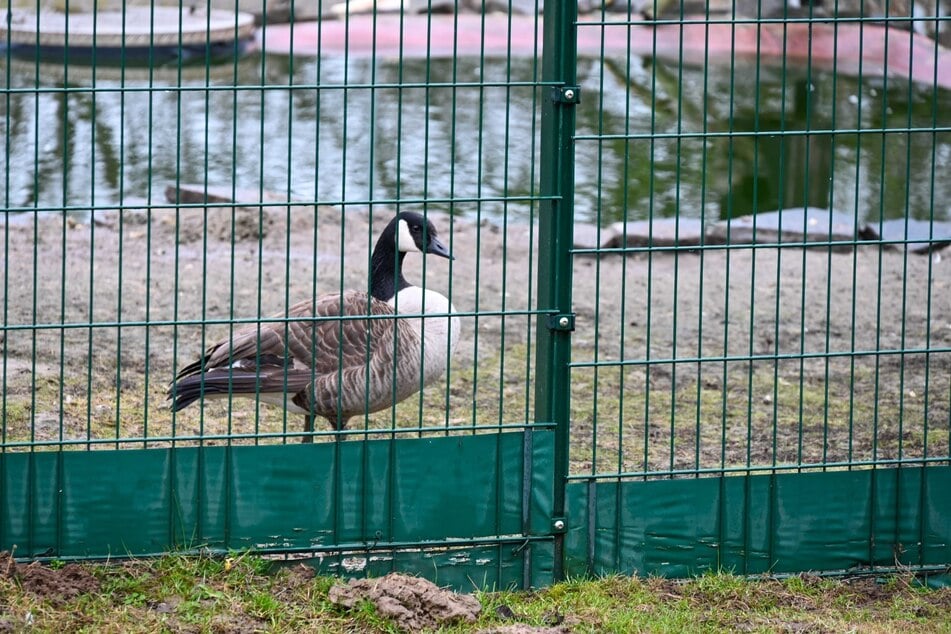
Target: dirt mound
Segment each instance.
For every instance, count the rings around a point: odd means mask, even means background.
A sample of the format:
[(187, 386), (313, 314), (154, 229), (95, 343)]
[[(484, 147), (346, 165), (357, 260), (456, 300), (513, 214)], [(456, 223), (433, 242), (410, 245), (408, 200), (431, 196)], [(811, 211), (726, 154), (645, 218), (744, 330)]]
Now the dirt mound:
[(61, 568), (55, 569), (34, 562), (27, 565), (17, 564), (10, 552), (1, 552), (0, 557), (0, 576), (17, 581), (24, 589), (37, 596), (58, 603), (66, 602), (84, 594), (98, 591), (100, 587), (98, 580), (83, 567), (76, 564), (68, 564)]
[(435, 629), (441, 626), (462, 622), (474, 622), (482, 609), (478, 600), (470, 595), (459, 594), (440, 588), (428, 580), (396, 573), (392, 573), (384, 577), (375, 579), (351, 579), (347, 585), (336, 585), (329, 590), (329, 600), (350, 610), (364, 600), (373, 603), (379, 614), (391, 620), (404, 631), (412, 632)]

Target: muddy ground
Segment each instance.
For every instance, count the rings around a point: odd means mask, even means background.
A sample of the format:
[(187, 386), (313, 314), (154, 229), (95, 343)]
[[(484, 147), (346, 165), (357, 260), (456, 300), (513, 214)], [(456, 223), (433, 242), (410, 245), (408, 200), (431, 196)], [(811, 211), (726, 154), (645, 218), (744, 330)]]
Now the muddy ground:
[[(630, 471), (947, 455), (951, 390), (951, 254), (914, 255), (865, 246), (844, 253), (818, 248), (752, 248), (575, 257), (573, 288), (577, 324), (573, 339), (572, 397), (573, 470)], [(362, 211), (275, 205), (258, 208), (163, 209), (96, 213), (93, 217), (11, 216), (3, 226), (3, 401), (5, 442), (65, 439), (83, 447), (88, 439), (151, 438), (157, 447), (173, 436), (298, 430), (301, 422), (276, 408), (235, 401), (230, 417), (225, 402), (187, 410), (172, 418), (163, 396), (175, 369), (193, 360), (204, 346), (229, 332), (228, 319), (247, 320), (270, 315), (312, 294), (365, 286), (371, 243), (393, 212), (386, 210)], [(520, 423), (530, 417), (533, 395), (534, 321), (526, 312), (536, 299), (537, 237), (529, 224), (478, 222), (432, 213), (432, 219), (457, 259), (407, 257), (405, 277), (449, 294), (465, 325), (449, 376), (396, 408), (350, 426), (447, 427)]]

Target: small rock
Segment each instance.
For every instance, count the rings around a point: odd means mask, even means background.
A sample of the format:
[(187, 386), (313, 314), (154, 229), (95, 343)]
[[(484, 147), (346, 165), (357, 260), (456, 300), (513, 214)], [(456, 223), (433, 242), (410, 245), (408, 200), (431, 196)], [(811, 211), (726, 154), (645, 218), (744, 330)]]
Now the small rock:
[(101, 212), (92, 214), (92, 220), (95, 227), (113, 229), (115, 228), (116, 214), (107, 212), (106, 213)]

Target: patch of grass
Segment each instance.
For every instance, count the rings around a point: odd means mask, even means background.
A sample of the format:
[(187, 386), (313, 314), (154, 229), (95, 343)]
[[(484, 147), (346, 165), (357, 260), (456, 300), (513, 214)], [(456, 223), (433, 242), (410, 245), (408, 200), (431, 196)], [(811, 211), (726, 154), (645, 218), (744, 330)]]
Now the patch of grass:
[[(874, 579), (838, 580), (803, 576), (782, 580), (752, 580), (720, 572), (682, 581), (616, 576), (600, 579), (577, 579), (535, 591), (476, 592), (483, 609), (475, 624), (447, 626), (439, 631), (462, 634), (506, 625), (561, 626), (573, 632), (612, 632), (855, 631), (902, 634), (951, 632), (951, 587), (933, 591), (916, 586), (909, 577), (894, 577), (881, 584)], [(63, 602), (54, 596), (37, 596), (9, 578), (0, 578), (0, 627), (43, 631), (132, 632), (171, 631), (367, 632), (396, 633), (399, 629), (366, 600), (350, 611), (336, 606), (327, 598), (331, 587), (341, 581), (330, 577), (314, 577), (303, 568), (274, 568), (269, 561), (243, 552), (224, 559), (199, 556), (168, 556), (154, 560), (86, 566), (100, 582), (100, 589)]]
[[(898, 632), (951, 631), (951, 616), (939, 612), (951, 597), (948, 590), (920, 592), (909, 587), (885, 589), (870, 581), (862, 581), (853, 586), (846, 582), (799, 577), (783, 581), (754, 581), (727, 574), (710, 574), (690, 580), (677, 582), (656, 578), (646, 579), (615, 577), (598, 580), (579, 580), (556, 585), (536, 593), (499, 593), (482, 595), (485, 626), (513, 620), (499, 615), (513, 615), (518, 622), (539, 626), (560, 622), (579, 632), (677, 631), (688, 632), (777, 631), (847, 631)], [(830, 605), (829, 599), (838, 596), (850, 597), (850, 602)], [(465, 627), (453, 631), (466, 632)]]
[[(941, 455), (949, 452), (949, 376), (934, 371), (928, 384), (914, 385), (899, 365), (860, 358), (823, 361), (786, 359), (770, 362), (632, 366), (576, 367), (571, 370), (571, 470), (574, 474), (660, 471), (839, 462)], [(67, 372), (60, 387), (58, 374), (34, 379), (27, 375), (12, 377), (6, 404), (5, 430), (8, 441), (72, 439), (130, 437), (156, 437), (295, 432), (302, 429), (302, 417), (252, 400), (214, 401), (173, 414), (165, 407), (163, 380), (144, 382), (144, 375), (126, 371), (118, 388), (105, 372), (91, 381), (85, 371)], [(535, 377), (533, 350), (524, 343), (480, 356), (477, 363), (453, 368), (448, 376), (390, 409), (350, 421), (349, 429), (391, 430), (403, 434), (464, 434), (493, 432), (501, 425), (520, 425), (533, 416)], [(237, 444), (286, 442), (279, 438), (232, 440)], [(317, 437), (318, 442), (333, 442), (333, 436)], [(226, 440), (205, 440), (205, 444), (224, 444)], [(169, 443), (150, 441), (147, 446), (158, 447)], [(803, 364), (820, 365), (803, 372)], [(122, 448), (144, 444), (124, 442)], [(68, 446), (85, 450), (85, 443)]]
[[(679, 369), (675, 374), (662, 366), (648, 370), (630, 367), (575, 368), (572, 373), (572, 470), (577, 473), (649, 472), (762, 465), (817, 464), (881, 458), (922, 457), (927, 446), (929, 455), (942, 455), (948, 448), (946, 379), (932, 381), (927, 398), (901, 395), (899, 377), (881, 370), (877, 373), (868, 368), (830, 368), (827, 379), (808, 378), (798, 373), (798, 362), (774, 366), (735, 368), (727, 372), (710, 368)], [(926, 434), (922, 421), (926, 413), (929, 421)]]

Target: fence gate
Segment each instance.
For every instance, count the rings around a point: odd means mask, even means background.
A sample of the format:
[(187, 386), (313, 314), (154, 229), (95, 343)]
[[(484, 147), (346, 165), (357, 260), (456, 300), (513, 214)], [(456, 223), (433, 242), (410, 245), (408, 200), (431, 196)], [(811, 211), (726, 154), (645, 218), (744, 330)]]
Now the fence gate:
[[(367, 576), (405, 569), (463, 588), (544, 585), (553, 580), (553, 421), (533, 422), (533, 377), (537, 307), (537, 219), (540, 209), (538, 119), (550, 85), (541, 79), (541, 16), (365, 15), (325, 1), (326, 20), (306, 22), (308, 8), (299, 6), (293, 24), (266, 22), (255, 34), (252, 17), (218, 6), (131, 6), (65, 15), (14, 10), (2, 33), (4, 154), (2, 430), (0, 458), (0, 547), (22, 558), (67, 560), (252, 549), (275, 556), (308, 557), (324, 572)], [(405, 279), (450, 298), (462, 327), (449, 370), (393, 408), (352, 419), (338, 436), (319, 418), (313, 444), (301, 444), (302, 416), (252, 399), (224, 398), (170, 412), (165, 394), (171, 380), (213, 343), (250, 327), (252, 335), (308, 328), (283, 317), (291, 306), (310, 297), (373, 289), (369, 272), (375, 242), (396, 210), (424, 213), (455, 260), (406, 253)], [(241, 363), (281, 364), (307, 355), (308, 343), (286, 354), (275, 351), (262, 345)], [(427, 363), (449, 342), (427, 340)], [(393, 346), (388, 358), (414, 355)], [(409, 376), (421, 388), (426, 375)]]
[[(627, 4), (595, 8), (562, 1), (473, 13), (457, 2), (450, 13), (359, 14), (356, 6), (327, 1), (293, 9), (291, 24), (278, 23), (276, 8), (255, 18), (229, 8), (133, 7), (64, 15), (11, 8), (3, 28), (3, 319), (0, 547), (23, 559), (68, 560), (253, 549), (276, 557), (306, 557), (324, 572), (363, 576), (405, 570), (457, 587), (541, 586), (568, 575), (618, 572), (675, 576), (722, 569), (743, 573), (909, 569), (936, 574), (951, 566), (951, 326), (951, 280), (941, 248), (951, 242), (945, 178), (951, 159), (950, 81), (941, 17), (878, 15), (838, 19), (826, 9), (739, 5), (690, 17), (680, 5), (655, 7), (645, 21)], [(165, 401), (169, 382), (210, 345), (246, 328), (255, 336), (246, 362), (281, 365), (308, 349), (273, 354), (259, 333), (284, 335), (301, 324), (284, 316), (301, 299), (372, 289), (373, 247), (396, 210), (422, 212), (456, 259), (405, 253), (405, 279), (449, 298), (462, 327), (448, 370), (430, 382), (422, 372), (398, 405), (351, 418), (345, 433), (332, 432), (321, 418), (309, 437), (295, 408), (226, 396), (172, 412)]]

